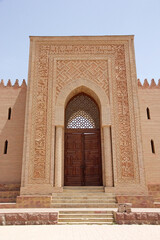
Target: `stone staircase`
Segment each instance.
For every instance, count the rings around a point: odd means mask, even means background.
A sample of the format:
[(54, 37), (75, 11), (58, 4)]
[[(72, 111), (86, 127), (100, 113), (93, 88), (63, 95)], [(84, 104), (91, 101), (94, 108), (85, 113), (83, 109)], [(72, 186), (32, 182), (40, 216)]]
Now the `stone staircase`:
[(16, 206), (16, 197), (19, 195), (20, 191), (20, 184), (0, 184), (0, 208), (15, 208)]
[(149, 194), (150, 195), (153, 197), (154, 205), (156, 208), (160, 208), (160, 192), (152, 191), (150, 191)]
[(54, 193), (52, 194), (51, 207), (54, 208), (113, 208), (117, 207), (115, 196), (114, 194), (110, 193), (105, 193), (104, 191), (104, 187), (64, 187), (64, 191), (61, 193)]
[(150, 184), (149, 186), (148, 184), (149, 195), (152, 196), (154, 201), (154, 205), (156, 208), (160, 208), (160, 184)]
[(93, 224), (104, 225), (104, 224), (109, 225), (113, 224), (114, 220), (113, 213), (112, 211), (80, 211), (82, 210), (76, 211), (71, 211), (65, 210), (67, 211), (59, 211), (58, 222), (59, 225), (67, 224), (70, 225), (89, 224), (89, 225)]

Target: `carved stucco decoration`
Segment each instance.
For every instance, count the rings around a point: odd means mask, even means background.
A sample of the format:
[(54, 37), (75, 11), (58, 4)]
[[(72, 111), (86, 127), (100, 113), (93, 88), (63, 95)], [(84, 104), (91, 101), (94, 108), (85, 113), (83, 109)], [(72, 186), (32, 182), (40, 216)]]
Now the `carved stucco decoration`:
[[(139, 181), (138, 164), (137, 159), (133, 159), (133, 152), (134, 150), (134, 156), (137, 156), (136, 147), (133, 149), (133, 146), (136, 146), (136, 140), (134, 134), (131, 135), (131, 129), (130, 116), (133, 111), (129, 105), (128, 91), (129, 87), (127, 84), (126, 70), (125, 55), (126, 48), (124, 43), (114, 44), (101, 41), (95, 41), (95, 45), (81, 45), (81, 42), (68, 45), (61, 45), (57, 42), (52, 43), (48, 42), (36, 43), (38, 44), (37, 63), (38, 65), (36, 81), (37, 80), (36, 90), (35, 88), (36, 96), (33, 100), (33, 107), (36, 115), (34, 124), (35, 128), (32, 134), (32, 139), (36, 139), (32, 147), (32, 157), (31, 161), (33, 166), (32, 176), (30, 176), (33, 181), (45, 178), (47, 173), (45, 167), (49, 159), (46, 158), (47, 120), (48, 83), (49, 75), (49, 58), (51, 55), (53, 59), (57, 57), (71, 55), (76, 56), (77, 60), (76, 61), (70, 60), (59, 60), (57, 63), (57, 69), (53, 69), (57, 72), (56, 87), (57, 91), (56, 96), (61, 91), (65, 78), (64, 74), (66, 73), (66, 83), (67, 83), (76, 77), (80, 77), (80, 70), (83, 76), (99, 84), (105, 91), (107, 95), (109, 90), (107, 81), (105, 82), (105, 76), (107, 78), (107, 69), (106, 60), (87, 60), (83, 61), (78, 59), (79, 56), (84, 55), (91, 57), (91, 55), (95, 56), (95, 54), (100, 56), (104, 55), (105, 59), (108, 54), (114, 54), (114, 60), (112, 63), (114, 66), (115, 77), (113, 85), (113, 92), (114, 98), (112, 107), (115, 115), (113, 116), (116, 135), (115, 140), (116, 144), (115, 149), (116, 147), (117, 182), (122, 183), (126, 182), (135, 183)], [(91, 72), (96, 67), (95, 78)], [(70, 68), (67, 72), (66, 70), (69, 66), (74, 69), (73, 73)], [(106, 64), (106, 70), (104, 69)]]
[(72, 81), (77, 79), (81, 79), (90, 80), (95, 82), (100, 86), (103, 88), (107, 95), (107, 97), (109, 92), (108, 79), (108, 64), (106, 60), (57, 60), (56, 65), (57, 65), (56, 70), (56, 97), (64, 86), (68, 84)]
[(37, 82), (34, 90), (36, 90), (34, 94), (33, 102), (34, 112), (33, 110), (34, 116), (34, 131), (31, 133), (33, 134), (32, 139), (32, 146), (31, 144), (32, 152), (32, 167), (31, 165), (32, 173), (32, 178), (35, 179), (44, 179), (46, 174), (45, 170), (46, 166), (46, 144), (47, 122), (47, 112), (48, 90), (48, 74), (49, 70), (48, 63), (47, 52), (45, 51), (40, 51), (40, 53), (37, 59), (37, 77), (38, 81)]

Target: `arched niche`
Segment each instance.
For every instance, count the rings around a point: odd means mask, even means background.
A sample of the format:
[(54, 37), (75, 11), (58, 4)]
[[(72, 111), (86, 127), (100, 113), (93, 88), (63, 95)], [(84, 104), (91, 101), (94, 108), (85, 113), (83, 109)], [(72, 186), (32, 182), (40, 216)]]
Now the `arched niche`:
[(59, 94), (56, 101), (55, 112), (55, 125), (58, 126), (64, 126), (64, 118), (65, 108), (70, 99), (76, 95), (82, 92), (86, 93), (87, 94), (93, 98), (98, 105), (100, 110), (101, 126), (110, 125), (111, 125), (110, 108), (109, 101), (108, 97), (102, 88), (95, 83), (88, 80), (76, 80), (71, 83), (65, 86)]

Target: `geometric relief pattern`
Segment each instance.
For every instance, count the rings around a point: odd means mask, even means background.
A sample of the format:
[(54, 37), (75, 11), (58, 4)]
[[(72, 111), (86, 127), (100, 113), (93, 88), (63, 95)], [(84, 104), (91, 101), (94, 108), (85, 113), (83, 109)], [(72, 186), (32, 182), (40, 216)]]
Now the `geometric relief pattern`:
[(58, 95), (61, 90), (65, 85), (70, 83), (72, 80), (81, 79), (91, 80), (95, 82), (104, 89), (108, 97), (108, 70), (107, 61), (105, 60), (57, 60), (56, 77), (56, 96)]
[(35, 179), (40, 179), (45, 178), (45, 174), (46, 156), (46, 146), (47, 118), (47, 105), (48, 97), (47, 99), (48, 93), (48, 73), (49, 71), (47, 54), (46, 51), (41, 51), (41, 53), (38, 60), (38, 78), (36, 91), (35, 106), (35, 110), (34, 110), (36, 114), (35, 117), (35, 130), (34, 135), (35, 133), (34, 140), (34, 145), (35, 149), (33, 157), (34, 161), (33, 166), (33, 173), (32, 178)]
[(134, 166), (132, 150), (131, 128), (130, 123), (129, 101), (128, 97), (127, 84), (126, 76), (125, 57), (124, 53), (125, 54), (124, 48), (122, 45), (120, 50), (116, 52), (116, 68), (115, 72), (116, 76), (117, 98), (118, 116), (119, 140), (120, 156), (121, 160), (118, 165), (119, 170), (120, 169), (122, 178), (126, 178), (130, 179), (134, 178)]
[(66, 108), (65, 123), (66, 128), (71, 129), (78, 129), (99, 128), (99, 112), (98, 108), (96, 104), (90, 97), (83, 93), (82, 93), (80, 94), (79, 94), (72, 99), (71, 99)]
[(135, 141), (135, 139), (131, 139), (131, 131), (130, 114), (132, 114), (129, 109), (129, 101), (128, 96), (126, 72), (125, 55), (124, 44), (113, 44), (98, 42), (97, 40), (97, 45), (90, 45), (86, 46), (80, 45), (69, 45), (65, 46), (51, 43), (41, 43), (39, 46), (38, 72), (38, 76), (36, 76), (37, 82), (36, 108), (36, 119), (35, 124), (36, 128), (35, 133), (35, 147), (32, 161), (34, 165), (34, 178), (41, 178), (45, 177), (46, 144), (47, 120), (47, 106), (48, 76), (49, 66), (48, 61), (49, 55), (55, 56), (57, 57), (71, 55), (75, 56), (77, 60), (57, 60), (56, 79), (57, 83), (56, 90), (58, 95), (65, 84), (67, 84), (73, 80), (80, 78), (88, 79), (94, 81), (104, 89), (107, 95), (109, 91), (108, 86), (108, 77), (107, 60), (103, 59), (91, 60), (78, 60), (78, 57), (81, 58), (81, 55), (85, 55), (91, 57), (99, 54), (100, 57), (104, 56), (106, 58), (107, 54), (111, 54), (114, 55), (114, 65), (116, 90), (113, 94), (116, 99), (114, 102), (114, 116), (117, 146), (115, 146), (120, 155), (117, 155), (117, 167), (118, 181), (131, 181), (135, 178), (134, 174), (135, 168), (133, 157), (132, 140)]

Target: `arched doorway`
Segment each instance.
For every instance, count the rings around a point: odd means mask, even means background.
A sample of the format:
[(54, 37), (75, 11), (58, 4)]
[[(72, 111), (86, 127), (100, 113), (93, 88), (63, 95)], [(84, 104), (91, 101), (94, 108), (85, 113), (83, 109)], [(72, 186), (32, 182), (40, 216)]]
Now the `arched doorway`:
[(100, 118), (99, 109), (95, 101), (85, 93), (80, 93), (72, 98), (68, 103), (66, 107), (65, 114), (65, 136), (64, 167), (64, 186), (102, 186), (102, 172), (101, 149), (100, 126)]

